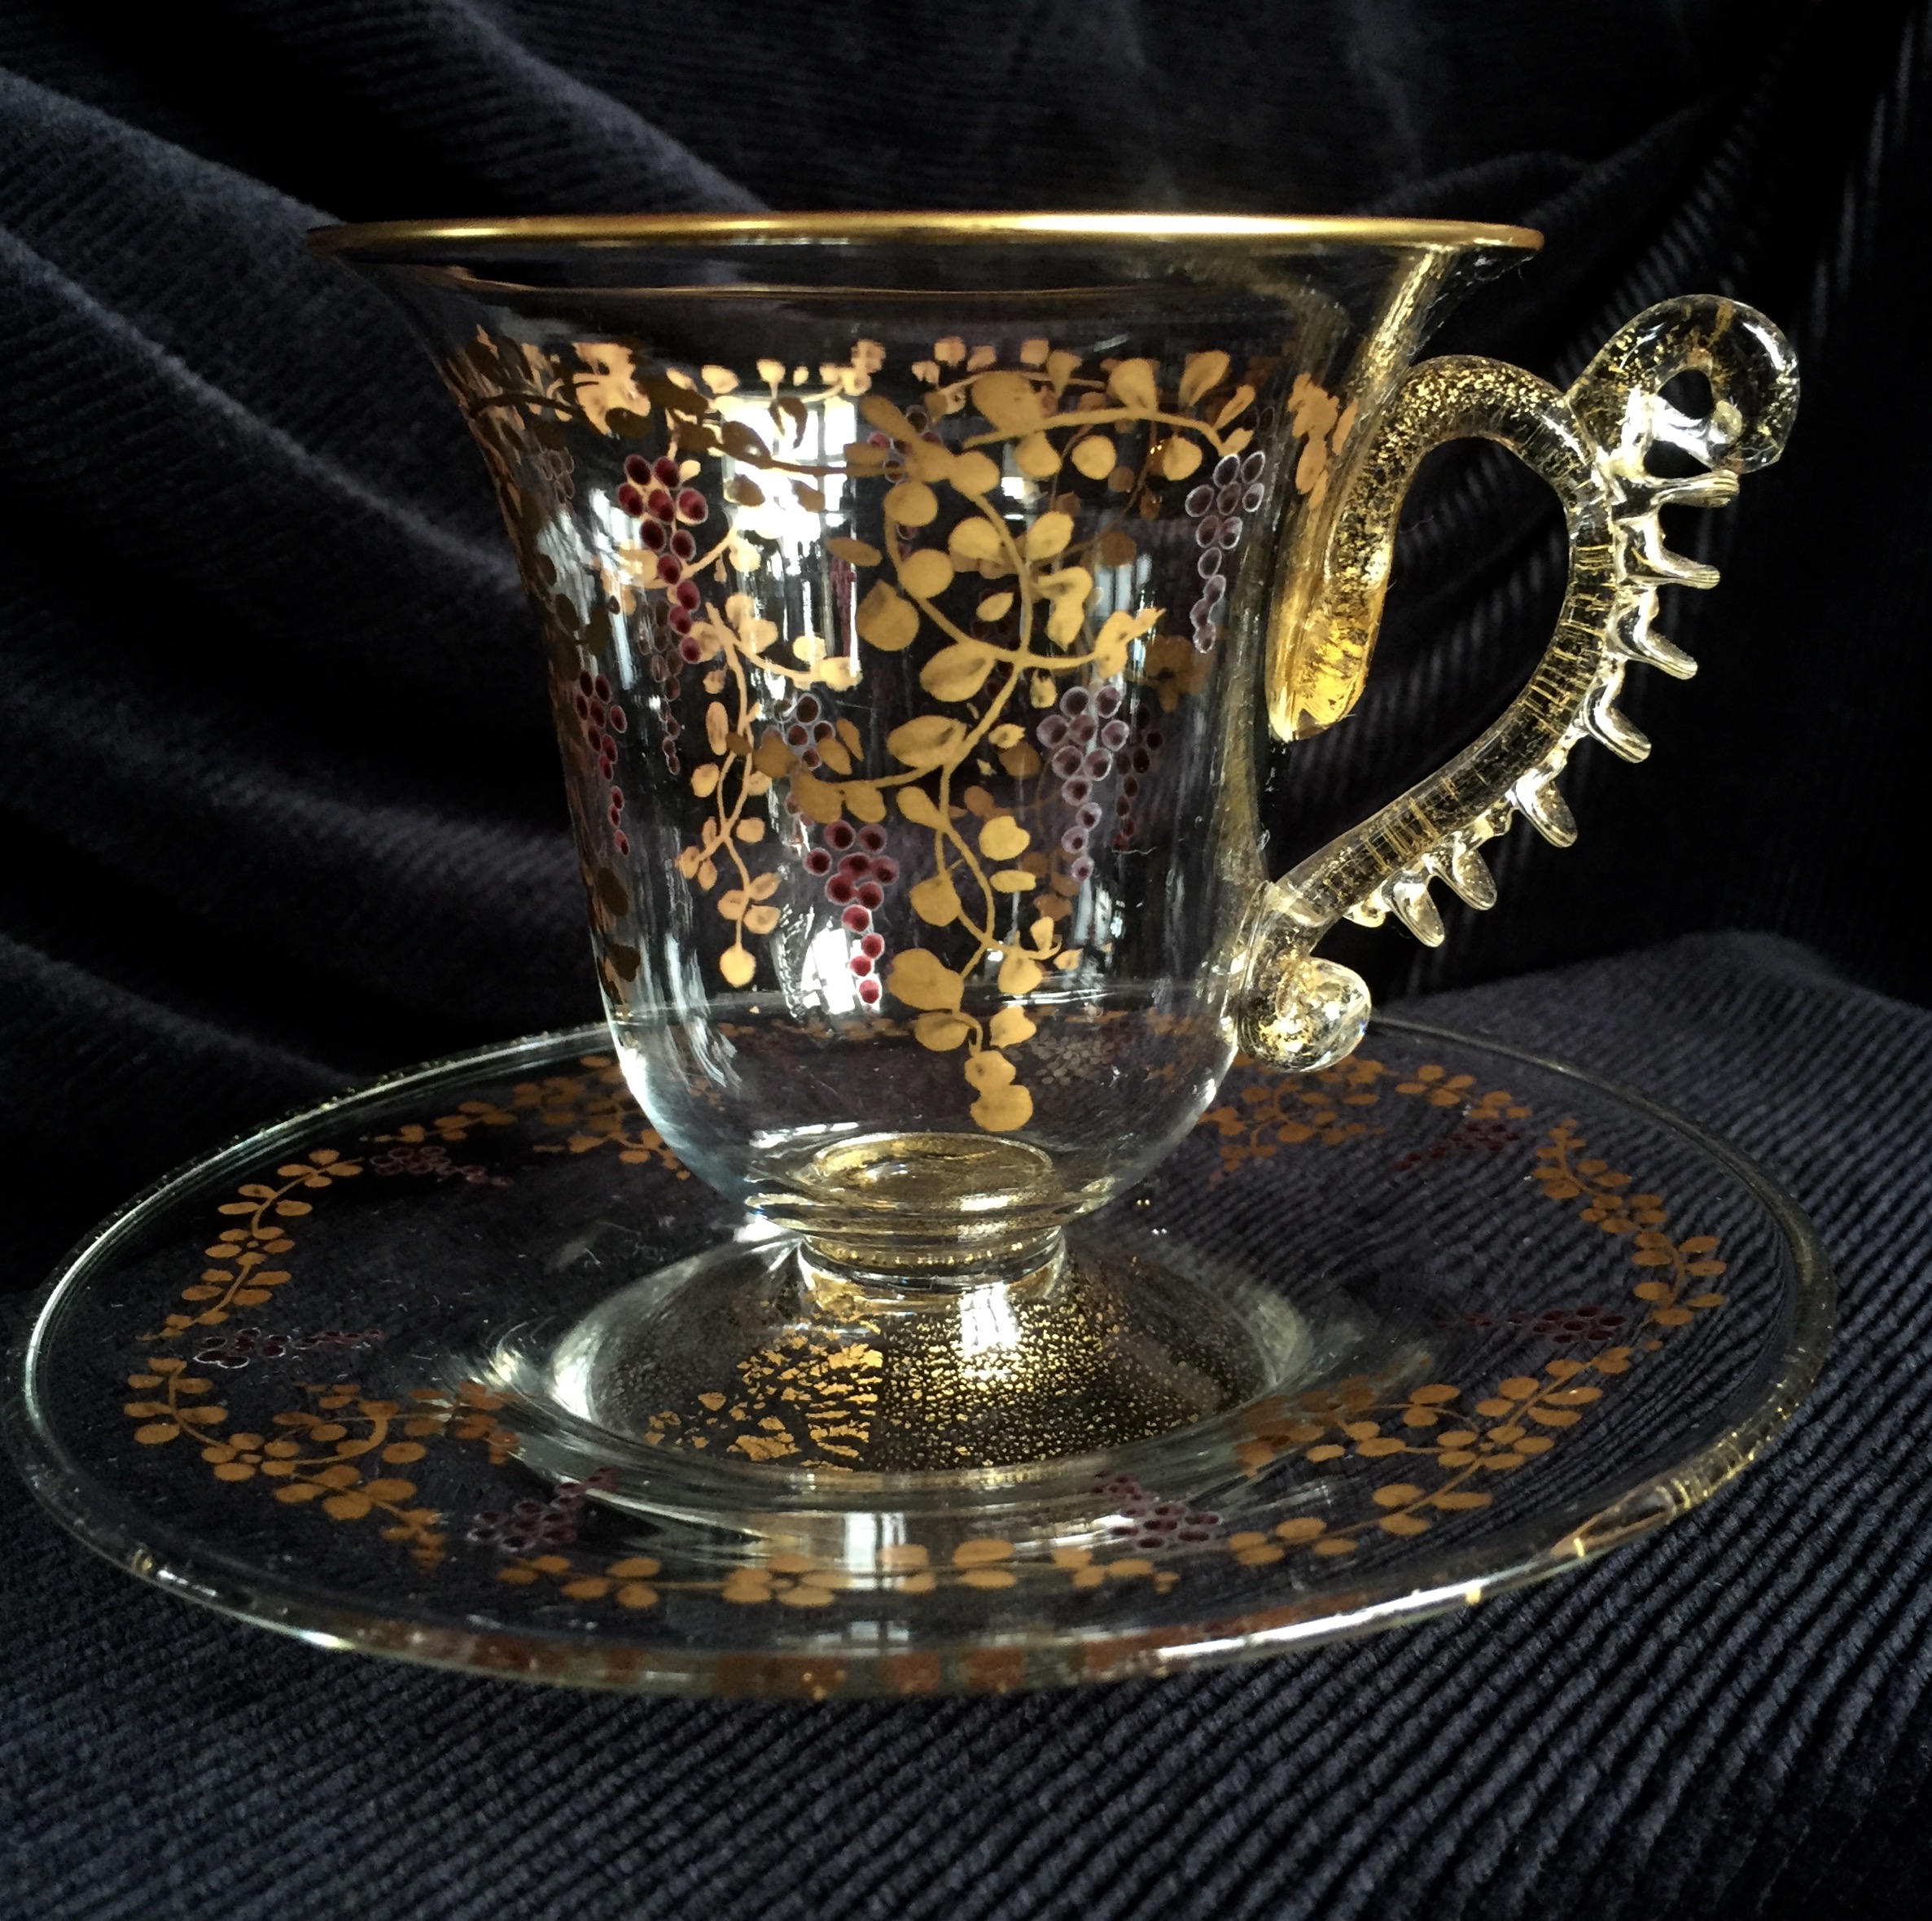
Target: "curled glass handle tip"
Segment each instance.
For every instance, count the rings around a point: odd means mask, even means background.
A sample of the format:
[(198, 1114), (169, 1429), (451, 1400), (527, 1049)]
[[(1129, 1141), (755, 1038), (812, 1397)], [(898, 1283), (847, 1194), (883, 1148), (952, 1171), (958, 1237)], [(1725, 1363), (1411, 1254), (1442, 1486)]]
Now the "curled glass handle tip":
[[(1753, 308), (1711, 296), (1660, 303), (1623, 327), (1566, 393), (1514, 366), (1472, 356), (1423, 362), (1400, 385), (1344, 484), (1313, 594), (1270, 701), (1280, 732), (1295, 733), (1295, 684), (1359, 689), (1378, 625), (1403, 498), (1424, 455), (1449, 440), (1477, 436), (1504, 444), (1552, 485), (1564, 502), (1571, 544), (1567, 590), (1553, 638), (1528, 683), (1494, 726), (1441, 770), (1264, 888), (1251, 936), (1240, 1020), (1242, 1044), (1248, 1052), (1295, 1071), (1315, 1071), (1345, 1056), (1360, 1040), (1370, 1007), (1361, 977), (1313, 950), (1339, 919), (1378, 926), (1391, 914), (1429, 945), (1445, 937), (1430, 885), (1439, 879), (1474, 908), (1492, 906), (1496, 888), (1479, 849), (1522, 814), (1551, 843), (1568, 846), (1577, 830), (1555, 783), (1578, 743), (1592, 738), (1632, 762), (1645, 757), (1650, 743), (1616, 706), (1627, 667), (1638, 662), (1688, 678), (1696, 664), (1654, 626), (1661, 587), (1715, 586), (1717, 572), (1667, 547), (1658, 517), (1664, 506), (1721, 507), (1735, 497), (1740, 474), (1771, 464), (1781, 454), (1798, 404), (1796, 359), (1781, 332)], [(1684, 413), (1663, 397), (1667, 384), (1686, 371), (1704, 375), (1712, 397), (1702, 416)], [(1649, 471), (1654, 448), (1689, 454), (1704, 471), (1682, 478)]]

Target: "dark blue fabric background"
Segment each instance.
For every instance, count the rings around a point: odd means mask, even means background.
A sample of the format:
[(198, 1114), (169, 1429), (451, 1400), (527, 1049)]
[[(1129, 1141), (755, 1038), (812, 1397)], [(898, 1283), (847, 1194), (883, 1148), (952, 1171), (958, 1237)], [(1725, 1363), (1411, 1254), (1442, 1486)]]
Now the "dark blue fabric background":
[[(1548, 231), (1545, 255), (1456, 317), (1442, 338), (1567, 379), (1630, 312), (1673, 292), (1734, 292), (1784, 323), (1804, 357), (1806, 400), (1787, 459), (1726, 513), (1675, 531), (1727, 575), (1665, 617), (1705, 667), (1691, 686), (1648, 682), (1629, 704), (1658, 749), (1641, 770), (1587, 750), (1566, 783), (1584, 840), (1562, 856), (1521, 833), (1500, 846), (1503, 906), (1430, 954), (1385, 932), (1348, 951), (1386, 994), (1456, 989), (1431, 1008), (1620, 1072), (1733, 1136), (1794, 1185), (1845, 1268), (1847, 1334), (1802, 1430), (1708, 1513), (1581, 1577), (1413, 1634), (1265, 1669), (1076, 1698), (810, 1712), (572, 1700), (335, 1660), (177, 1610), (60, 1545), (11, 1480), (0, 1585), (0, 1912), (66, 1917), (531, 1914), (1853, 1916), (1911, 1912), (1925, 1881), (1927, 1389), (1932, 1309), (1923, 1282), (1931, 968), (1910, 917), (1925, 724), (1931, 404), (1920, 299), (1928, 208), (1928, 0), (1321, 0), (1200, 10), (1136, 0), (569, 7), (557, 0), (228, 0), (135, 10), (10, 0), (0, 31), (0, 1287), (28, 1285), (91, 1219), (169, 1164), (287, 1106), (383, 1067), (591, 1014), (591, 980), (532, 644), (480, 467), (426, 363), (373, 293), (301, 248), (324, 218), (672, 207), (1048, 205), (1408, 212), (1522, 219)], [(1500, 708), (1540, 645), (1562, 578), (1556, 511), (1504, 456), (1457, 449), (1432, 460), (1410, 511), (1378, 678), (1359, 717), (1284, 765), (1271, 797), (1284, 862), (1411, 781)], [(1796, 939), (1698, 941), (1557, 974), (1527, 972), (1728, 928)]]

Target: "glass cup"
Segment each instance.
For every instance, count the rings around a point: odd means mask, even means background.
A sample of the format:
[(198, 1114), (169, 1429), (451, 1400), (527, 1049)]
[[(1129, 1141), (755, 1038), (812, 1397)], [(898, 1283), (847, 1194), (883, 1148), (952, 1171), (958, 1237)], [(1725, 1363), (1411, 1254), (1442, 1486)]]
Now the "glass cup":
[[(487, 461), (542, 632), (598, 971), (619, 1062), (651, 1124), (690, 1170), (748, 1209), (747, 1226), (699, 1261), (626, 1278), (588, 1322), (519, 1329), (490, 1361), (580, 1465), (672, 1453), (651, 1411), (807, 1329), (868, 1353), (866, 1444), (841, 1452), (832, 1419), (786, 1474), (1008, 1472), (1177, 1433), (1268, 1391), (1304, 1362), (1294, 1314), (1111, 1220), (1067, 1232), (1153, 1169), (1205, 1111), (1238, 1048), (1307, 1071), (1347, 1055), (1369, 1011), (1365, 984), (1315, 949), (1343, 917), (1441, 940), (1433, 882), (1484, 908), (1495, 895), (1479, 849), (1521, 814), (1558, 844), (1575, 832), (1554, 780), (1585, 737), (1634, 761), (1647, 745), (1614, 704), (1628, 664), (1693, 670), (1654, 625), (1659, 588), (1715, 580), (1663, 544), (1661, 507), (1721, 504), (1782, 449), (1797, 397), (1790, 350), (1761, 314), (1717, 297), (1669, 300), (1627, 325), (1566, 393), (1493, 360), (1415, 357), (1444, 308), (1540, 243), (1524, 230), (1445, 222), (1148, 217), (838, 215), (553, 218), (333, 228), (316, 240), (400, 302), (430, 348)], [(1554, 638), (1523, 691), (1490, 730), (1423, 783), (1276, 880), (1265, 872), (1257, 798), (1267, 752), (1346, 717), (1368, 673), (1404, 491), (1429, 450), (1468, 435), (1505, 444), (1558, 491), (1571, 528), (1571, 577)], [(1702, 406), (1671, 384), (1703, 375)]]

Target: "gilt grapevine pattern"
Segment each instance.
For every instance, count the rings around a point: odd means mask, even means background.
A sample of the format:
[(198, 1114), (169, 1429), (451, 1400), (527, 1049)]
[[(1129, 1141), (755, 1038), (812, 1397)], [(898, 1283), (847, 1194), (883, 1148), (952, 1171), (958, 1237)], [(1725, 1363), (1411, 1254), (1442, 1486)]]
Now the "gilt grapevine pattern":
[[(861, 338), (845, 360), (809, 366), (759, 358), (754, 378), (725, 366), (658, 366), (624, 342), (580, 342), (559, 355), (480, 333), (446, 366), (503, 492), (536, 599), (547, 609), (561, 690), (604, 798), (586, 836), (618, 858), (588, 863), (593, 910), (616, 992), (637, 973), (637, 950), (615, 931), (633, 905), (620, 865), (632, 847), (617, 743), (639, 721), (598, 666), (594, 643), (541, 549), (543, 514), (574, 485), (566, 426), (663, 448), (614, 458), (613, 543), (600, 565), (609, 607), (642, 638), (660, 712), (657, 749), (699, 808), (676, 866), (729, 929), (716, 968), (726, 987), (745, 990), (759, 976), (758, 945), (779, 928), (786, 862), (802, 866), (849, 943), (846, 960), (862, 1008), (899, 1002), (926, 1048), (959, 1055), (975, 1125), (1000, 1133), (1026, 1126), (1034, 1106), (1013, 1053), (1037, 1031), (1028, 997), (1087, 958), (1062, 934), (1102, 842), (1133, 844), (1140, 787), (1164, 743), (1156, 719), (1203, 685), (1227, 614), (1228, 565), (1264, 508), (1268, 455), (1254, 447), (1261, 362), (1238, 371), (1218, 349), (1192, 353), (1168, 385), (1152, 358), (1088, 359), (1038, 337), (1001, 346), (947, 337), (909, 366), (922, 397), (904, 409), (875, 388), (887, 349)], [(835, 633), (782, 634), (760, 596), (773, 500), (812, 517), (838, 614)], [(1186, 529), (1194, 588), (1185, 607), (1104, 606), (1098, 577), (1136, 561), (1137, 528), (1166, 515)], [(864, 681), (868, 656), (899, 654), (924, 646), (917, 683), (930, 704), (887, 731), (878, 758), (837, 700)], [(1289, 422), (1303, 449), (1291, 484), (1317, 498), (1353, 416), (1303, 374), (1289, 398)], [(901, 895), (927, 936), (890, 952), (878, 919)], [(922, 836), (922, 856), (902, 875), (886, 832), (896, 818)], [(984, 1015), (966, 1006), (968, 989), (989, 976), (1002, 1006)], [(694, 681), (703, 696), (699, 727), (674, 713)], [(997, 770), (1032, 797), (1002, 801), (985, 783)]]

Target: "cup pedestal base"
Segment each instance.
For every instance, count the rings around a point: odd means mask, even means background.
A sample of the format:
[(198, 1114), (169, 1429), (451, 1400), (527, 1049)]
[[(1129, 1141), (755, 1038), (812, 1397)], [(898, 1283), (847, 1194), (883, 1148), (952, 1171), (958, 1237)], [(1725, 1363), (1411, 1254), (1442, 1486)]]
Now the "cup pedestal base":
[(549, 1477), (578, 1480), (617, 1505), (769, 1533), (775, 1516), (917, 1511), (962, 1518), (1026, 1507), (1049, 1534), (1066, 1526), (1079, 1535), (1098, 1485), (1160, 1463), (1148, 1483), (1196, 1493), (1190, 1455), (1226, 1471), (1225, 1423), (1304, 1372), (1312, 1346), (1299, 1315), (1231, 1274), (1182, 1272), (1155, 1235), (1085, 1235), (1076, 1228), (1011, 1272), (910, 1283), (827, 1262), (794, 1235), (730, 1242), (642, 1277), (549, 1339), (522, 1332), (493, 1355), (490, 1384), (510, 1400), (524, 1459)]

